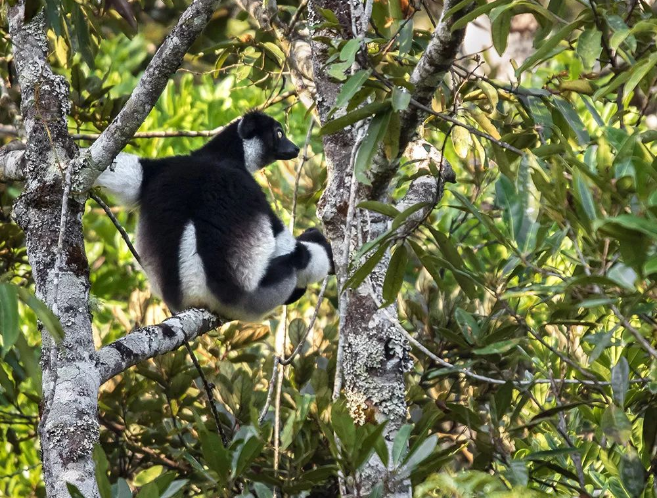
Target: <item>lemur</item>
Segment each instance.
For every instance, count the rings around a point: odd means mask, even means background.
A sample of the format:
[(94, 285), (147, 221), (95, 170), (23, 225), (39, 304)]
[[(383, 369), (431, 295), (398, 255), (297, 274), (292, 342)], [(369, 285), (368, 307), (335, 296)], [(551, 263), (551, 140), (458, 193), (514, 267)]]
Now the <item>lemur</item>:
[(289, 160), (298, 156), (299, 148), (287, 138), (280, 123), (263, 113), (254, 111), (233, 122), (201, 148), (188, 155), (153, 159), (146, 159), (121, 153), (114, 164), (100, 175), (95, 184), (105, 189), (126, 205), (140, 207), (136, 246), (153, 290), (175, 312), (190, 307), (205, 308), (227, 318), (251, 321), (258, 320), (278, 306), (295, 302), (303, 295), (307, 286), (334, 272), (331, 247), (319, 230), (309, 229), (295, 239), (274, 213), (253, 174), (276, 160)]

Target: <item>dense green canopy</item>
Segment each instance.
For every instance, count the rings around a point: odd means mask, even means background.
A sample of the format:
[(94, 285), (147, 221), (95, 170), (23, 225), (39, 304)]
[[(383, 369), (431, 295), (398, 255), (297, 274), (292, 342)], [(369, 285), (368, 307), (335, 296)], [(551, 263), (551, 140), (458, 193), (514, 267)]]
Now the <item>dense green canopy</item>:
[[(657, 14), (648, 1), (498, 1), (481, 3), (456, 26), (488, 18), (492, 23), (492, 54), (505, 51), (514, 15), (531, 15), (537, 24), (526, 34), (530, 55), (509, 69), (514, 81), (488, 78), (482, 56), (469, 54), (456, 62), (436, 93), (423, 138), (452, 165), (457, 178), (428, 216), (411, 225), (393, 206), (369, 201), (359, 212), (380, 212), (395, 219), (393, 230), (358, 251), (349, 285), (357, 287), (389, 248), (393, 252), (384, 283), (384, 299), (398, 303), (400, 323), (431, 355), (413, 345), (414, 367), (406, 376), (408, 424), (400, 428), (389, 456), (381, 438), (382, 429), (365, 413), (354, 423), (344, 400), (332, 401), (337, 348), (337, 285), (331, 280), (314, 327), (300, 352), (287, 368), (280, 398), (280, 456), (273, 451), (273, 414), (259, 422), (273, 368), (274, 331), (287, 326), (287, 354), (300, 344), (314, 310), (319, 289), (313, 289), (297, 304), (259, 324), (231, 323), (197, 340), (194, 349), (208, 381), (216, 388), (217, 410), (230, 445), (222, 446), (198, 372), (185, 349), (143, 363), (104, 385), (100, 397), (101, 445), (96, 449), (97, 477), (103, 498), (180, 496), (271, 496), (275, 486), (288, 496), (337, 496), (337, 473), (358, 482), (358, 469), (374, 451), (399, 475), (410, 475), (417, 496), (570, 496), (657, 497), (657, 312), (657, 100)], [(321, 128), (303, 104), (290, 80), (286, 49), (272, 31), (261, 29), (232, 2), (224, 2), (139, 131), (169, 133), (133, 140), (126, 151), (150, 158), (185, 153), (208, 140), (176, 132), (213, 130), (252, 108), (261, 108), (286, 125), (289, 136), (306, 151), (307, 160), (280, 162), (257, 176), (279, 215), (297, 231), (320, 224), (314, 212), (326, 182), (321, 136), (372, 116), (365, 152), (356, 158), (356, 175), (363, 182), (378, 143), (394, 157), (400, 113), (409, 107), (408, 78), (429, 39), (435, 14), (427, 15), (422, 2), (376, 1), (366, 43), (369, 69), (349, 75), (361, 43), (335, 37), (329, 41), (333, 57), (328, 73), (344, 83), (340, 96), (347, 111)], [(119, 111), (154, 51), (186, 5), (181, 1), (106, 1), (102, 10), (95, 2), (47, 1), (52, 66), (71, 83), (70, 130), (85, 148)], [(56, 332), (57, 322), (30, 292), (33, 286), (20, 229), (10, 221), (10, 209), (22, 186), (16, 183), (0, 187), (0, 497), (44, 496), (37, 439), (40, 388), (38, 317)], [(165, 305), (151, 295), (148, 283), (117, 229), (98, 203), (90, 199), (84, 220), (96, 344), (107, 344), (136, 327), (159, 322), (169, 314)], [(0, 144), (21, 138), (19, 100), (7, 32), (1, 30)], [(441, 164), (404, 161), (394, 182), (393, 198), (401, 199), (417, 175), (438, 175)], [(280, 17), (305, 23), (305, 1), (278, 4)], [(132, 237), (137, 213), (111, 208)], [(321, 21), (330, 28), (338, 21), (328, 10)]]

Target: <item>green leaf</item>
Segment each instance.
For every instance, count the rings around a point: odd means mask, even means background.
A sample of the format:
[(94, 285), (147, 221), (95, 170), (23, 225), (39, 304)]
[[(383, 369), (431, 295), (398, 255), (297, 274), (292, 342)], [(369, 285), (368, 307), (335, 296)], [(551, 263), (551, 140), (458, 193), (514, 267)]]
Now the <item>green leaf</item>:
[(454, 314), (454, 317), (463, 334), (470, 344), (476, 344), (480, 332), (479, 325), (471, 314), (461, 308), (457, 308)]
[(356, 54), (360, 48), (360, 43), (361, 43), (359, 39), (354, 38), (346, 42), (342, 49), (340, 53), (340, 60), (348, 62), (351, 64), (354, 62)]
[(646, 474), (645, 469), (639, 456), (633, 447), (628, 447), (627, 452), (621, 455), (620, 470), (620, 478), (625, 488), (632, 498), (639, 498), (643, 492), (646, 482)]
[(657, 53), (652, 53), (649, 58), (641, 60), (638, 64), (634, 65), (630, 70), (630, 76), (627, 81), (624, 88), (624, 91), (628, 96), (635, 88), (657, 64)]
[[(457, 249), (451, 241), (446, 235), (430, 226), (430, 230), (445, 259), (455, 268), (457, 268), (467, 272), (468, 269), (465, 263), (461, 257)], [(453, 272), (454, 277), (461, 288), (470, 299), (477, 299), (477, 293), (476, 288), (471, 279), (464, 277), (461, 273)]]
[[(456, 21), (453, 25), (451, 29), (452, 32), (465, 27), (468, 23), (476, 18), (493, 10), (494, 8), (511, 3), (511, 0), (497, 0), (490, 3), (486, 3), (476, 8)], [(451, 8), (445, 15), (446, 18), (454, 14), (455, 12), (455, 8)], [(456, 6), (457, 8), (460, 4)]]
[(84, 496), (74, 484), (67, 482), (66, 485), (71, 498), (85, 498)]
[(334, 404), (331, 409), (331, 425), (342, 445), (346, 450), (348, 454), (351, 454), (354, 449), (355, 438), (356, 434), (356, 428), (354, 422), (349, 413), (344, 403), (341, 401)]
[(613, 405), (607, 407), (602, 416), (601, 425), (603, 432), (617, 444), (625, 445), (629, 440), (631, 435), (632, 427), (631, 423), (628, 418), (623, 409)]
[(18, 293), (21, 300), (31, 308), (35, 313), (37, 317), (43, 324), (50, 334), (55, 342), (58, 344), (64, 339), (64, 331), (58, 318), (44, 303), (33, 295), (26, 289), (22, 288), (18, 288)]
[(94, 446), (93, 457), (95, 465), (95, 476), (99, 491), (102, 498), (111, 498), (112, 496), (111, 487), (107, 473), (109, 465), (106, 455), (101, 445), (97, 444)]
[(265, 444), (256, 437), (251, 437), (241, 448), (233, 474), (233, 478), (241, 476), (244, 472), (252, 463), (262, 450)]
[(397, 247), (390, 260), (383, 285), (383, 297), (385, 304), (388, 304), (394, 302), (401, 289), (404, 279), (408, 258), (406, 246), (403, 244)]
[(575, 192), (578, 199), (589, 221), (593, 221), (597, 218), (597, 214), (593, 197), (587, 183), (586, 179), (579, 170), (576, 170), (573, 175), (573, 179), (575, 187)]
[(157, 484), (152, 482), (143, 486), (139, 491), (136, 496), (136, 498), (159, 498), (159, 490)]
[(653, 221), (633, 215), (628, 214), (624, 214), (616, 217), (599, 220), (593, 225), (595, 229), (604, 231), (610, 225), (616, 225), (631, 230), (645, 234), (656, 240), (657, 240), (657, 224)]
[(395, 230), (401, 226), (407, 219), (415, 213), (427, 207), (433, 206), (433, 203), (429, 202), (421, 202), (413, 205), (406, 209), (394, 218), (391, 226), (391, 230)]
[(122, 478), (118, 478), (117, 482), (112, 488), (112, 496), (115, 498), (133, 498), (132, 492), (126, 480)]
[(340, 117), (330, 121), (324, 124), (320, 131), (321, 136), (334, 133), (342, 130), (346, 127), (364, 119), (374, 114), (389, 108), (391, 102), (387, 101), (385, 102), (374, 102), (358, 108)]
[(133, 481), (135, 485), (140, 487), (145, 485), (155, 480), (157, 477), (161, 475), (164, 469), (162, 465), (155, 465), (139, 472), (135, 477)]
[(588, 28), (581, 33), (578, 39), (576, 52), (581, 59), (586, 70), (591, 70), (602, 50), (602, 45), (601, 40), (602, 36), (601, 32), (594, 28)]
[(411, 99), (411, 95), (409, 91), (401, 87), (395, 86), (392, 93), (392, 97), (391, 101), (393, 110), (397, 112), (407, 109)]
[(407, 54), (411, 50), (414, 34), (414, 28), (413, 17), (407, 19), (402, 27), (398, 37), (399, 45), (399, 55)]
[(387, 216), (394, 219), (400, 214), (399, 210), (393, 206), (389, 204), (377, 201), (363, 201), (357, 205), (357, 207), (379, 213)]
[(621, 357), (617, 364), (612, 368), (611, 379), (614, 400), (615, 400), (619, 407), (624, 408), (626, 395), (629, 388), (629, 365), (627, 360), (625, 357)]
[(7, 353), (13, 346), (16, 342), (20, 333), (18, 309), (18, 292), (14, 285), (8, 283), (4, 283), (0, 285), (0, 333), (3, 339), (2, 346), (3, 355)]
[(273, 491), (264, 484), (258, 482), (254, 482), (253, 485), (256, 492), (257, 498), (274, 498), (274, 496)]
[[(512, 16), (512, 13), (505, 8), (507, 7), (500, 7), (505, 11), (493, 19), (491, 26), (491, 32), (493, 45), (498, 54), (501, 55), (506, 51), (510, 29), (510, 24)], [(493, 18), (493, 13), (491, 13), (491, 18)]]
[(355, 160), (354, 172), (358, 181), (363, 184), (368, 185), (372, 184), (365, 174), (371, 163), (373, 157), (377, 150), (379, 145), (385, 134), (391, 115), (391, 111), (386, 111), (375, 115), (371, 121), (365, 136), (358, 149)]
[(507, 242), (507, 237), (503, 235), (500, 231), (487, 216), (482, 214), (463, 194), (455, 190), (450, 190), (450, 193), (456, 197), (466, 209), (472, 213), (488, 230), (499, 242), (508, 247)]
[(334, 109), (340, 108), (346, 105), (350, 100), (358, 91), (369, 78), (371, 74), (372, 70), (360, 70), (350, 77), (342, 86), (335, 103)]
[(384, 242), (379, 248), (369, 259), (348, 278), (344, 285), (344, 289), (349, 288), (357, 288), (363, 281), (372, 271), (376, 265), (382, 258), (388, 248), (389, 244)]
[(511, 339), (497, 342), (482, 348), (480, 348), (473, 350), (474, 353), (480, 355), (501, 354), (513, 349), (520, 343), (522, 339), (519, 338), (515, 339)]
[(408, 455), (404, 463), (404, 465), (408, 472), (412, 472), (414, 468), (431, 455), (437, 445), (437, 439), (436, 435), (431, 435), (422, 442), (412, 453)]
[[(373, 428), (369, 435), (365, 437), (356, 449), (356, 455), (354, 459), (354, 466), (357, 470), (368, 460), (370, 455), (375, 451), (377, 444), (385, 446), (382, 435), (386, 425), (386, 423), (382, 423)], [(387, 467), (387, 455), (385, 455), (384, 467)], [(359, 430), (363, 430), (365, 428), (360, 426)]]
[(579, 115), (572, 105), (562, 98), (554, 97), (553, 102), (575, 134), (580, 145), (586, 145), (590, 140), (590, 136), (579, 116)]
[(398, 431), (394, 439), (392, 451), (392, 463), (394, 468), (396, 468), (402, 460), (406, 453), (408, 449), (408, 443), (411, 435), (412, 427), (410, 424), (404, 424)]
[(553, 36), (548, 39), (529, 57), (523, 63), (515, 72), (516, 76), (519, 77), (525, 71), (547, 57), (557, 45), (568, 37), (574, 30), (578, 28), (584, 23), (584, 19), (580, 18), (566, 25), (556, 32)]
[(283, 67), (285, 63), (286, 58), (284, 52), (275, 44), (271, 42), (265, 42), (261, 44), (266, 50), (274, 56), (281, 67)]

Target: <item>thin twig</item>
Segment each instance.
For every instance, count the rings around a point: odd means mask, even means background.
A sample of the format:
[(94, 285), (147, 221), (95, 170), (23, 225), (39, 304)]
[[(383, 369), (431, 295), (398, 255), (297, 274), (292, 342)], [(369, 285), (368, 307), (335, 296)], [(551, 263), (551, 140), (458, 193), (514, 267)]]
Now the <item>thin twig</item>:
[(269, 384), (268, 393), (265, 404), (262, 410), (259, 418), (259, 422), (262, 423), (266, 416), (270, 406), (273, 395), (274, 388), (276, 384), (276, 375), (279, 364), (283, 366), (288, 366), (300, 352), (318, 316), (319, 310), (322, 303), (328, 282), (328, 275), (324, 280), (322, 286), (318, 295), (318, 299), (312, 316), (310, 321), (302, 338), (291, 354), (287, 358), (277, 355), (274, 356), (274, 363), (272, 371), (272, 375)]
[(228, 441), (222, 427), (216, 407), (213, 400), (212, 391), (212, 387), (205, 376), (200, 364), (199, 363), (197, 358), (188, 341), (185, 341), (184, 344), (193, 363), (202, 381), (207, 397), (208, 404), (214, 419), (217, 431), (220, 436), (225, 447), (228, 445)]
[[(432, 352), (410, 334), (385, 308), (381, 308), (381, 304), (371, 290), (370, 296), (386, 317), (399, 331), (404, 337), (426, 355), (440, 365), (453, 370), (458, 373), (470, 378), (492, 384), (502, 385), (508, 382), (508, 380), (479, 375), (464, 367), (459, 367), (448, 362)], [(598, 387), (599, 386), (608, 386), (612, 383), (607, 381), (601, 382), (588, 380), (572, 379), (561, 379), (555, 381), (563, 384), (582, 385)], [(553, 381), (549, 379), (533, 379), (526, 381), (511, 381), (514, 386), (519, 389), (525, 389), (534, 384), (549, 384)], [(650, 382), (648, 378), (631, 379), (629, 383), (643, 383)]]
[(524, 155), (523, 151), (513, 146), (506, 142), (497, 139), (487, 133), (481, 131), (471, 126), (461, 122), (454, 118), (445, 114), (437, 112), (413, 99), (411, 99), (410, 104), (419, 109), (433, 116), (463, 128), (467, 130), (471, 133), (481, 138), (483, 138), (493, 143), (498, 146), (513, 152), (520, 156)]
[(295, 176), (295, 180), (293, 194), (291, 217), (289, 227), (291, 232), (293, 231), (296, 219), (296, 211), (298, 199), (298, 191), (301, 175), (305, 164), (308, 160), (308, 149), (313, 129), (315, 124), (315, 120), (311, 119), (306, 136), (304, 147)]
[(122, 237), (136, 261), (142, 266), (143, 266), (141, 259), (139, 255), (133, 245), (128, 234), (120, 223), (116, 217), (112, 212), (110, 207), (94, 192), (90, 192), (90, 197), (103, 209), (106, 214), (110, 219)]
[[(487, 140), (503, 148), (522, 156), (524, 155), (523, 151), (513, 146), (508, 143), (498, 139), (487, 133), (481, 131), (450, 116), (442, 113), (437, 112), (419, 102), (415, 98), (410, 98), (410, 104), (428, 114), (457, 126), (464, 128), (474, 135)], [(394, 86), (386, 77), (375, 71), (373, 71), (373, 75), (380, 81), (390, 89), (392, 90)]]
[[(284, 366), (279, 363), (276, 370), (276, 393), (274, 401), (274, 474), (278, 474), (280, 458), (280, 415), (281, 403), (282, 387), (284, 379)], [(288, 309), (286, 305), (283, 310), (282, 318), (277, 331), (275, 347), (277, 355), (283, 356), (285, 351), (287, 340), (287, 315)]]
[(286, 358), (281, 358), (279, 363), (284, 366), (289, 365), (301, 350), (310, 332), (311, 331), (318, 316), (320, 306), (321, 306), (328, 283), (329, 278), (328, 276), (324, 278), (322, 286), (318, 295), (318, 300), (313, 314), (304, 334), (291, 354)]
[(55, 314), (58, 314), (58, 290), (62, 260), (63, 246), (67, 221), (68, 213), (69, 198), (71, 190), (73, 165), (69, 162), (66, 172), (62, 197), (62, 203), (58, 241), (53, 276), (53, 302), (52, 309)]
[[(639, 330), (632, 326), (627, 317), (623, 315), (615, 304), (610, 304), (610, 308), (616, 317), (620, 320), (623, 325), (635, 338), (643, 349), (654, 358), (657, 358), (657, 351), (640, 332)], [(572, 241), (580, 262), (584, 271), (587, 276), (591, 276), (592, 274), (591, 270), (579, 245), (577, 239), (577, 235), (568, 221), (566, 224), (572, 236)], [(607, 297), (600, 286), (593, 284), (593, 290), (602, 297)]]
[[(213, 137), (222, 132), (227, 125), (223, 125), (209, 130), (163, 130), (144, 132), (136, 132), (131, 139), (173, 138), (180, 137)], [(269, 101), (264, 105), (259, 106), (254, 109), (262, 111), (275, 104), (287, 99), (292, 96), (296, 95), (296, 91), (288, 91), (282, 93)], [(72, 138), (76, 140), (84, 140), (93, 141), (99, 138), (102, 133), (71, 133)]]
[[(189, 341), (185, 340), (183, 343), (188, 352), (191, 359), (202, 381), (207, 398), (208, 404), (214, 419), (217, 431), (226, 447), (228, 441), (221, 425), (218, 413), (214, 404), (214, 397), (212, 393), (212, 389), (191, 347)], [(100, 205), (112, 222), (117, 230), (121, 235), (133, 256), (142, 267), (142, 261), (138, 253), (132, 243), (129, 236), (109, 207), (99, 196), (92, 192), (90, 196), (94, 201)]]
[(274, 355), (274, 362), (272, 370), (272, 373), (269, 384), (268, 392), (265, 404), (261, 412), (259, 419), (259, 423), (262, 424), (268, 412), (271, 402), (273, 395), (274, 388), (276, 384), (276, 376), (278, 369), (278, 364), (280, 361), (279, 355)]

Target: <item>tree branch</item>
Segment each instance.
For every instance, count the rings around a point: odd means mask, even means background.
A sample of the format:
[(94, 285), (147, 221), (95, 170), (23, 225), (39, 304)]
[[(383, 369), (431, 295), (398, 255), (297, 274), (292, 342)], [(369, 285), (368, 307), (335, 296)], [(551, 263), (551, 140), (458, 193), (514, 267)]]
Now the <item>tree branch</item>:
[(25, 150), (15, 148), (10, 144), (0, 149), (0, 182), (19, 181), (24, 181), (25, 159)]
[[(453, 63), (463, 39), (465, 32), (465, 28), (452, 31), (453, 24), (470, 11), (476, 2), (474, 2), (446, 18), (445, 13), (458, 4), (460, 0), (445, 0), (443, 7), (443, 11), (429, 43), (417, 64), (411, 75), (410, 81), (415, 87), (411, 96), (414, 103), (421, 104), (411, 106), (400, 115), (400, 133), (399, 150), (403, 151), (412, 140), (422, 120), (426, 117), (427, 113), (421, 106), (430, 107), (432, 98), (444, 77)], [(381, 148), (372, 163), (373, 189), (375, 196), (386, 190), (390, 180), (394, 175), (398, 167), (398, 158), (391, 160), (386, 159)]]
[(147, 67), (137, 86), (120, 112), (89, 149), (87, 154), (88, 166), (81, 171), (77, 191), (85, 191), (90, 188), (99, 174), (106, 169), (119, 152), (124, 148), (150, 112), (164, 89), (170, 77), (181, 64), (184, 56), (194, 41), (205, 27), (221, 0), (194, 0), (182, 15), (176, 26), (166, 38)]
[(159, 325), (148, 326), (136, 330), (97, 351), (96, 360), (101, 379), (101, 384), (130, 367), (140, 362), (172, 351), (183, 345), (185, 341), (189, 341), (223, 324), (220, 319), (206, 310), (193, 308), (184, 311), (167, 319)]

